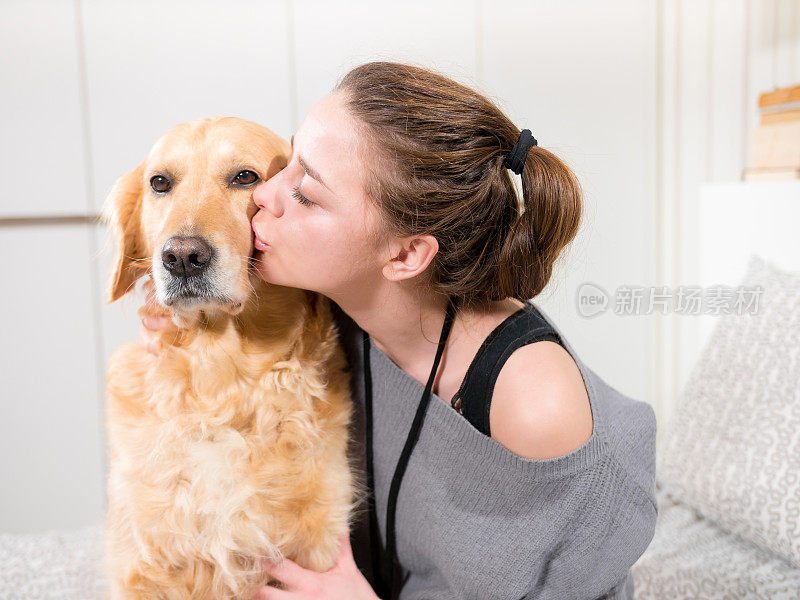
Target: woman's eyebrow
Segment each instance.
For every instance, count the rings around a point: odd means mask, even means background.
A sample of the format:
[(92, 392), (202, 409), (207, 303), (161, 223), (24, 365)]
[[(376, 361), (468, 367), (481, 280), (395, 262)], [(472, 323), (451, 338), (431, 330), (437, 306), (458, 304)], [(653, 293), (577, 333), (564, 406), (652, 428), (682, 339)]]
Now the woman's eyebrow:
[[(305, 162), (302, 158), (298, 156), (298, 160), (305, 171), (308, 175), (317, 181), (332, 193), (335, 194), (324, 182), (320, 174), (314, 169)], [(291, 137), (290, 143), (293, 149), (293, 145), (294, 133)]]

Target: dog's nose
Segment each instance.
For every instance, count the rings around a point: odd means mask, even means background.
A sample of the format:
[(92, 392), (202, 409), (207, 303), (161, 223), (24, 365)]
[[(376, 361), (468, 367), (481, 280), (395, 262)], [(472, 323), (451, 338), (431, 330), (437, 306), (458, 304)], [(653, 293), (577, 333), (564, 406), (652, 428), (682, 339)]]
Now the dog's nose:
[(162, 250), (162, 262), (165, 268), (174, 276), (187, 277), (201, 274), (205, 269), (210, 261), (212, 252), (208, 243), (200, 237), (171, 237), (165, 244)]

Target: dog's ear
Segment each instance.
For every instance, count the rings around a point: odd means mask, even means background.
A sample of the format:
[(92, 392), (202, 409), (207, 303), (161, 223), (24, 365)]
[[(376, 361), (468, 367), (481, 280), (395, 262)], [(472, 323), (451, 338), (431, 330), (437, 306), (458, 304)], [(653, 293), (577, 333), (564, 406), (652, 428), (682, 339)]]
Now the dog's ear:
[(145, 165), (144, 160), (140, 165), (117, 180), (111, 190), (103, 205), (100, 217), (102, 222), (109, 226), (116, 243), (116, 256), (108, 285), (107, 302), (114, 302), (130, 291), (137, 280), (149, 270), (149, 261), (145, 261), (143, 242), (141, 235), (141, 207), (143, 192), (143, 184), (142, 179)]

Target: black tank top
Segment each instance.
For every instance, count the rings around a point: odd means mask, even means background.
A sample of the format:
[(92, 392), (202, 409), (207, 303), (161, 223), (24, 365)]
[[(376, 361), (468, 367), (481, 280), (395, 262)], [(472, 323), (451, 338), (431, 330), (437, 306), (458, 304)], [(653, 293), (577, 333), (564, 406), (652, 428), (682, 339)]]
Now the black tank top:
[(524, 306), (509, 316), (492, 331), (483, 342), (468, 369), (460, 387), (450, 402), (452, 407), (465, 417), (476, 429), (488, 436), (490, 435), (489, 418), (490, 403), (497, 378), (502, 367), (508, 358), (517, 348), (532, 343), (545, 340), (553, 341), (564, 347), (563, 341), (553, 328), (531, 302), (526, 302)]

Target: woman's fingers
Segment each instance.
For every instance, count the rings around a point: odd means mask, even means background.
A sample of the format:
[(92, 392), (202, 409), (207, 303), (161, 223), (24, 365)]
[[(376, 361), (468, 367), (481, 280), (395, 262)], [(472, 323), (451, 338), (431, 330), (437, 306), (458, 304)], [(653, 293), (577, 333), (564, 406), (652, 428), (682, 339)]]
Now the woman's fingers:
[(163, 316), (154, 315), (145, 313), (140, 313), (142, 326), (139, 329), (139, 333), (140, 341), (147, 351), (155, 355), (159, 354), (161, 350), (158, 340), (166, 332), (175, 332), (176, 328), (171, 318)]
[(141, 325), (139, 332), (140, 343), (144, 346), (146, 350), (152, 354), (157, 355), (161, 352), (158, 341), (159, 333), (167, 330), (171, 330), (175, 328), (174, 324), (169, 317), (149, 313), (145, 308), (147, 305), (144, 307), (140, 308), (138, 312), (141, 320)]
[(288, 559), (283, 559), (277, 562), (267, 561), (263, 563), (265, 568), (271, 576), (278, 580), (288, 587), (293, 588), (306, 582), (313, 573), (301, 567), (296, 563)]
[(172, 322), (169, 318), (161, 316), (151, 315), (144, 315), (142, 318), (142, 323), (145, 328), (152, 331), (156, 331), (167, 328)]

